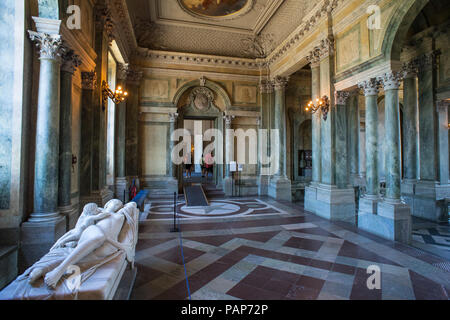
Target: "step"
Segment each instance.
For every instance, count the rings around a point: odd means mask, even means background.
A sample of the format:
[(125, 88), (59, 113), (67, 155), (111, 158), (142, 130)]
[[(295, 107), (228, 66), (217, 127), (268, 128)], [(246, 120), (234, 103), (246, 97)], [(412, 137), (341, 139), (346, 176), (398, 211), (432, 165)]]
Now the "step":
[(18, 274), (18, 246), (14, 245), (12, 246), (0, 246), (0, 290), (2, 289), (16, 278)]

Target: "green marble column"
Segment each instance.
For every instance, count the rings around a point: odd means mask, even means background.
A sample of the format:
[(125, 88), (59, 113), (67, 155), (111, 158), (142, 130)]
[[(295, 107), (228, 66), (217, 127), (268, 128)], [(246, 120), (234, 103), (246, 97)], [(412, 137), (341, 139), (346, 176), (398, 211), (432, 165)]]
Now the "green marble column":
[(448, 118), (449, 114), (448, 109), (450, 104), (449, 100), (442, 100), (437, 102), (438, 122), (438, 126), (437, 130), (438, 134), (439, 163), (438, 181), (442, 185), (447, 185), (447, 191), (450, 178), (449, 175), (449, 135), (448, 124), (450, 123)]
[(63, 64), (61, 70), (61, 87), (60, 118), (60, 130), (59, 153), (59, 180), (58, 201), (59, 207), (67, 207), (71, 206), (71, 188), (72, 166), (72, 79), (76, 68), (80, 66), (81, 62), (78, 55), (75, 54), (73, 50), (65, 49), (66, 52), (63, 55)]
[(286, 100), (285, 92), (287, 84), (288, 79), (281, 77), (276, 77), (274, 81), (275, 96), (274, 129), (279, 131), (279, 140), (280, 152), (278, 160), (278, 170), (275, 175), (287, 179), (286, 169), (286, 134), (287, 136), (286, 127), (286, 113), (285, 98)]
[[(259, 140), (259, 169), (258, 192), (260, 196), (268, 195), (268, 187), (270, 176), (270, 166), (269, 162), (270, 156), (270, 141), (271, 119), (271, 113), (273, 90), (273, 86), (270, 80), (261, 80), (259, 86), (259, 90), (261, 97), (261, 107), (260, 130), (266, 130), (258, 133)], [(266, 143), (263, 145), (263, 140)]]
[(127, 87), (129, 94), (127, 101), (126, 118), (126, 174), (130, 181), (133, 179), (138, 179), (139, 173), (139, 159), (138, 140), (139, 136), (138, 132), (139, 128), (139, 124), (138, 120), (139, 114), (139, 88), (142, 77), (142, 72), (132, 68), (128, 73), (127, 82)]
[[(115, 121), (115, 174), (117, 178), (125, 179), (125, 150), (126, 128), (126, 110), (127, 106), (126, 102), (121, 102), (123, 103), (116, 104)], [(125, 88), (127, 76), (128, 65), (119, 64), (117, 67), (117, 86), (121, 86), (124, 90), (128, 90)]]
[(377, 102), (379, 83), (377, 79), (371, 79), (359, 84), (359, 87), (364, 90), (366, 106), (366, 113), (365, 118), (366, 128), (366, 196), (377, 198), (379, 197), (379, 185), (378, 166), (377, 162), (378, 156), (378, 107)]
[(406, 70), (405, 74), (403, 94), (404, 98), (403, 109), (403, 135), (405, 167), (404, 170), (404, 179), (407, 181), (416, 181), (418, 178), (418, 109), (417, 82), (417, 74), (414, 66), (410, 65)]
[[(316, 185), (321, 182), (321, 138), (320, 134), (321, 130), (321, 112), (317, 112), (312, 115), (312, 184)], [(316, 101), (316, 99), (321, 98), (320, 93), (320, 59), (316, 51), (312, 51), (307, 59), (311, 62), (312, 80), (312, 93), (311, 95), (312, 101)]]
[(85, 198), (90, 196), (93, 189), (92, 181), (93, 175), (93, 132), (94, 128), (93, 113), (94, 104), (93, 100), (95, 87), (97, 82), (96, 79), (96, 74), (93, 70), (92, 72), (82, 72), (81, 77), (82, 77), (81, 116), (81, 130), (80, 153), (78, 157), (80, 172), (80, 197)]
[(437, 158), (436, 145), (437, 141), (436, 136), (436, 130), (437, 116), (435, 102), (434, 91), (435, 85), (434, 80), (435, 76), (435, 72), (434, 68), (436, 63), (434, 54), (428, 54), (420, 57), (417, 61), (419, 69), (418, 77), (419, 87), (419, 133), (420, 155), (420, 180), (425, 181), (433, 182), (437, 181)]
[(230, 162), (234, 161), (234, 133), (232, 129), (232, 122), (235, 116), (228, 115), (224, 115), (225, 127), (225, 177), (223, 180), (223, 185), (224, 193), (228, 196), (233, 196), (233, 180), (232, 173), (230, 170)]
[(29, 31), (32, 42), (35, 41), (40, 49), (40, 65), (36, 133), (35, 171), (34, 184), (34, 211), (31, 215), (29, 222), (49, 222), (61, 219), (60, 213), (58, 211), (58, 187), (59, 165), (59, 143), (60, 121), (60, 71), (61, 63), (60, 61), (62, 41), (59, 35), (51, 35)]
[(359, 135), (360, 131), (359, 124), (359, 90), (351, 92), (349, 100), (349, 104), (347, 109), (348, 129), (348, 170), (350, 181), (352, 185), (357, 185), (357, 182), (359, 174)]
[(386, 151), (386, 192), (385, 199), (393, 201), (400, 201), (401, 191), (401, 157), (400, 118), (399, 91), (401, 78), (398, 73), (386, 73), (381, 79), (384, 87), (385, 95), (385, 109)]
[(169, 142), (170, 140), (168, 156), (169, 157), (168, 161), (169, 171), (169, 177), (174, 178), (176, 178), (176, 173), (175, 166), (173, 162), (171, 157), (172, 151), (175, 147), (175, 142), (174, 140), (173, 142), (171, 138), (176, 129), (176, 124), (178, 116), (178, 113), (169, 113)]
[(336, 143), (336, 184), (339, 189), (347, 188), (349, 184), (348, 167), (347, 140), (348, 133), (347, 130), (347, 103), (350, 93), (343, 91), (338, 91), (335, 93), (336, 113), (335, 135)]

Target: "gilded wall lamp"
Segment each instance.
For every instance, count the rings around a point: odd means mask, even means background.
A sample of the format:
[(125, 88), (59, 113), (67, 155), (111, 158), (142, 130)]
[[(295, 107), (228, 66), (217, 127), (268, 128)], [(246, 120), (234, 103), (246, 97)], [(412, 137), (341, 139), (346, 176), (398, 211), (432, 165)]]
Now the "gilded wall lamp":
[(330, 102), (328, 97), (327, 96), (323, 96), (320, 100), (319, 98), (314, 101), (310, 101), (306, 108), (305, 106), (305, 111), (310, 112), (314, 114), (320, 110), (322, 113), (324, 121), (326, 121), (330, 108)]
[(112, 91), (109, 87), (108, 83), (105, 81), (103, 81), (102, 86), (103, 109), (104, 112), (105, 110), (106, 104), (108, 100), (108, 98), (112, 100), (115, 104), (119, 104), (125, 101), (128, 96), (128, 92), (124, 90), (121, 86), (118, 86), (116, 90)]

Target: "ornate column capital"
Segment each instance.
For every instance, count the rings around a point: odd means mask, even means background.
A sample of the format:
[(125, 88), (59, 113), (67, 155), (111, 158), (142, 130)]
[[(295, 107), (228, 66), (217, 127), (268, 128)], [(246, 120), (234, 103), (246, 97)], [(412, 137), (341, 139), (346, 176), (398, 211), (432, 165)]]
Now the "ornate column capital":
[(372, 78), (372, 79), (364, 81), (358, 84), (358, 87), (364, 91), (364, 95), (367, 96), (377, 96), (379, 92), (380, 83), (378, 79), (374, 78)]
[(179, 115), (178, 113), (169, 113), (169, 122), (171, 123), (175, 123)]
[(113, 21), (111, 12), (107, 5), (96, 5), (94, 9), (95, 11), (95, 21), (96, 27), (105, 32), (106, 32), (107, 35), (110, 43), (115, 39), (114, 32), (114, 23)]
[(41, 33), (29, 30), (28, 32), (31, 40), (35, 42), (40, 51), (40, 59), (47, 59), (60, 61), (60, 58), (62, 54), (62, 42), (61, 35), (57, 35), (51, 34)]
[(334, 54), (334, 47), (335, 43), (334, 38), (330, 37), (326, 38), (327, 39), (322, 40), (318, 48), (319, 52), (320, 59), (323, 59), (329, 56), (333, 56)]
[(437, 111), (439, 112), (443, 110), (444, 110), (450, 106), (450, 100), (439, 100), (441, 101), (437, 101), (436, 105), (437, 107)]
[(92, 90), (96, 89), (97, 85), (97, 76), (95, 71), (90, 71), (92, 72), (82, 72), (81, 76), (82, 78), (82, 89), (87, 90)]
[(288, 77), (276, 76), (273, 80), (273, 84), (275, 91), (283, 90), (287, 87), (289, 78)]
[(75, 51), (66, 47), (65, 46), (62, 56), (62, 63), (61, 70), (69, 73), (74, 74), (76, 70), (82, 63), (82, 62), (79, 55), (75, 54)]
[(335, 94), (335, 101), (336, 105), (346, 105), (346, 103), (348, 99), (350, 96), (350, 92), (346, 91), (336, 91)]
[(273, 83), (272, 85), (271, 81), (263, 79), (264, 80), (260, 80), (259, 87), (259, 91), (264, 94), (274, 93), (273, 92), (274, 88), (273, 87)]
[(231, 127), (232, 122), (235, 118), (235, 116), (231, 115), (224, 115), (225, 125), (226, 123), (226, 129), (230, 129)]
[(386, 73), (380, 77), (379, 78), (381, 84), (382, 82), (384, 89), (385, 90), (397, 90), (400, 88), (401, 82), (403, 79), (403, 75), (401, 72), (397, 72), (393, 71), (395, 72), (390, 72)]
[(418, 73), (418, 64), (416, 60), (413, 60), (403, 64), (402, 69), (403, 74), (404, 78), (413, 78), (417, 77)]
[(133, 68), (129, 68), (127, 74), (127, 82), (133, 84), (139, 84), (143, 77), (143, 72)]
[(315, 47), (308, 55), (306, 58), (309, 63), (311, 64), (311, 68), (316, 68), (320, 66), (320, 51), (319, 47)]
[(126, 81), (128, 76), (129, 64), (124, 64), (121, 63), (117, 64), (117, 79), (122, 81)]

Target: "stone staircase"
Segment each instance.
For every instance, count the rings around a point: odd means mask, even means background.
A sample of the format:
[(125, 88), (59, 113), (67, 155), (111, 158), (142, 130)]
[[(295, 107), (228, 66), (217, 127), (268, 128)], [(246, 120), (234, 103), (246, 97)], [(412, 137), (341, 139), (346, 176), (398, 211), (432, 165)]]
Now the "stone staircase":
[(209, 200), (220, 199), (224, 199), (226, 196), (222, 189), (216, 188), (218, 187), (213, 184), (203, 184), (203, 188), (208, 199)]
[(18, 274), (18, 246), (14, 245), (7, 246), (3, 245), (4, 246), (0, 246), (0, 290), (2, 289), (16, 278)]

